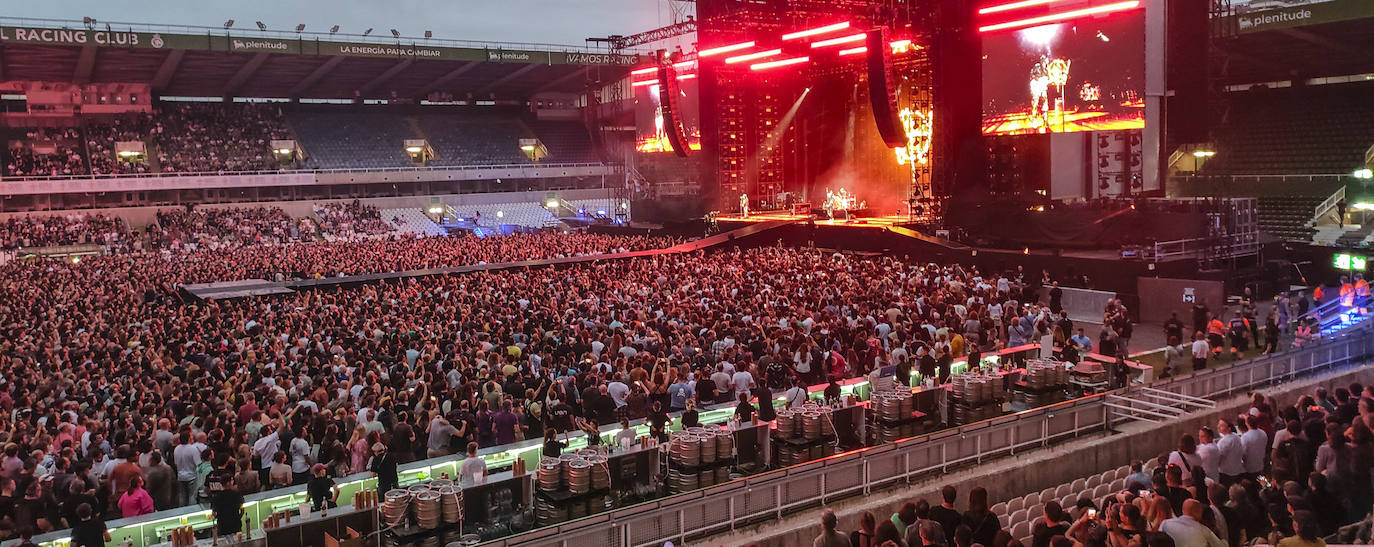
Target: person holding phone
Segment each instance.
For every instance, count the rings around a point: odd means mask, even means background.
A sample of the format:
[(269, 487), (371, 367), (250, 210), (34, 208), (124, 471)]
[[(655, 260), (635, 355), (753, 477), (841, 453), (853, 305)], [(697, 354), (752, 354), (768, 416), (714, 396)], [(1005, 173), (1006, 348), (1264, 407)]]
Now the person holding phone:
[[(1032, 530), (1032, 538), (1031, 547), (1049, 547), (1051, 540), (1054, 536), (1067, 534), (1070, 527), (1067, 516), (1060, 504), (1052, 500), (1044, 504), (1043, 511), (1044, 520), (1035, 524)], [(1096, 513), (1095, 509), (1089, 509), (1088, 513), (1094, 517)]]

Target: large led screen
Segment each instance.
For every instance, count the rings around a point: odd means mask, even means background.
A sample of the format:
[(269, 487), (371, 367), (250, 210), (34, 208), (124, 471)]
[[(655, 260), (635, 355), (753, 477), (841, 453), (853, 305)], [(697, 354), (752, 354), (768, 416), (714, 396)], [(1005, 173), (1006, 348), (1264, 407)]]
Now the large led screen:
[(983, 134), (1004, 135), (1138, 129), (1144, 128), (1145, 56), (1144, 8), (1128, 12), (1026, 28), (983, 33)]
[[(659, 93), (659, 86), (655, 85), (634, 87), (636, 126), (636, 151), (648, 153), (671, 152), (672, 148), (668, 140)], [(679, 113), (688, 141), (690, 150), (701, 150), (697, 79), (692, 78), (678, 80), (679, 95)]]

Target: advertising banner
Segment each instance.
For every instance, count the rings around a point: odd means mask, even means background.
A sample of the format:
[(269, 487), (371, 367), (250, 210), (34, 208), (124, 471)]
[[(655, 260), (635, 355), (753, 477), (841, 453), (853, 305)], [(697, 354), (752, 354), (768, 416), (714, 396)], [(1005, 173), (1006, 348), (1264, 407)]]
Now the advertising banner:
[(61, 29), (30, 27), (0, 27), (0, 43), (14, 43), (68, 46), (88, 46), (149, 49), (178, 49), (256, 53), (268, 53), (336, 56), (406, 58), (436, 60), (467, 61), (525, 64), (559, 64), (630, 66), (639, 63), (639, 55), (583, 52), (558, 52), (495, 48), (433, 46), (422, 43), (384, 43), (321, 41), (312, 37), (242, 36), (226, 33), (210, 33), (198, 35), (95, 29)]
[(1247, 33), (1364, 18), (1374, 17), (1374, 1), (1366, 0), (1232, 0), (1232, 8), (1236, 15), (1237, 28), (1240, 33)]

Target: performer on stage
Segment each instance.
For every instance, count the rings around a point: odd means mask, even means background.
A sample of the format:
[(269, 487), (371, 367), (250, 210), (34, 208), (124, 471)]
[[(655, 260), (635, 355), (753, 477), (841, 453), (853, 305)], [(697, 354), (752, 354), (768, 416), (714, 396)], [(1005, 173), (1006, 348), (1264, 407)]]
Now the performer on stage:
[(742, 193), (739, 199), (739, 203), (741, 211), (742, 218), (748, 218), (749, 214), (749, 198), (747, 193)]

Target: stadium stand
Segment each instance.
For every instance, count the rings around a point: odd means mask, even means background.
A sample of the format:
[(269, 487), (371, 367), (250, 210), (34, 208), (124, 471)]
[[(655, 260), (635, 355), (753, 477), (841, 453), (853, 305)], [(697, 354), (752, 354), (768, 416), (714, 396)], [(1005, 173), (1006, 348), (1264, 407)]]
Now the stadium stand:
[(309, 155), (306, 165), (311, 168), (389, 168), (408, 167), (413, 165), (403, 148), (403, 140), (424, 138), (420, 131), (404, 117), (382, 112), (302, 111), (289, 113), (287, 117), (295, 131), (298, 139)]
[(550, 152), (547, 160), (555, 162), (594, 162), (599, 160), (592, 144), (585, 125), (580, 121), (538, 120), (529, 124), (541, 141)]
[(437, 166), (528, 163), (529, 159), (519, 149), (519, 139), (526, 135), (517, 118), (498, 114), (445, 113), (430, 113), (415, 116), (418, 125), (434, 150), (436, 157), (428, 163)]
[(282, 111), (275, 105), (238, 103), (222, 104), (191, 103), (175, 104), (164, 104), (157, 119), (158, 168), (162, 172), (263, 171), (277, 169), (278, 165), (271, 150), (271, 139), (291, 139), (291, 133), (282, 117)]
[(1363, 165), (1365, 151), (1374, 143), (1374, 102), (1368, 99), (1374, 88), (1372, 84), (1356, 83), (1293, 88), (1261, 89), (1231, 93), (1232, 104), (1227, 123), (1218, 129), (1218, 155), (1207, 163), (1204, 171), (1217, 174), (1347, 174)]
[(422, 210), (412, 208), (379, 209), (380, 217), (396, 227), (396, 232), (424, 236), (440, 236), (446, 234), (445, 230), (427, 216)]
[[(402, 146), (405, 139), (427, 139), (436, 155), (426, 163), (435, 166), (530, 164), (531, 160), (520, 148), (520, 138), (538, 137), (550, 154), (540, 161), (559, 163), (599, 162), (584, 125), (575, 121), (522, 121), (518, 112), (429, 109), (420, 112), (360, 110), (349, 107), (296, 107), (285, 112), (278, 104), (162, 102), (153, 114), (80, 118), (72, 128), (14, 128), (7, 131), (9, 143), (5, 151), (3, 176), (67, 176), (158, 173), (263, 172), (295, 167), (315, 169), (402, 168), (415, 165)], [(280, 165), (270, 146), (273, 139), (295, 139), (309, 158), (294, 165)], [(143, 142), (148, 155), (141, 162), (116, 156), (117, 141)]]
[(116, 155), (116, 143), (123, 141), (139, 141), (148, 142), (156, 127), (153, 116), (144, 114), (126, 118), (118, 118), (90, 119), (85, 127), (86, 145), (86, 154), (89, 159), (89, 174), (98, 175), (145, 173), (152, 170), (146, 163), (123, 160)]
[(1311, 241), (1317, 230), (1310, 226), (1315, 208), (1326, 198), (1322, 196), (1288, 195), (1279, 197), (1257, 197), (1258, 224), (1261, 231), (1279, 239), (1293, 241)]

